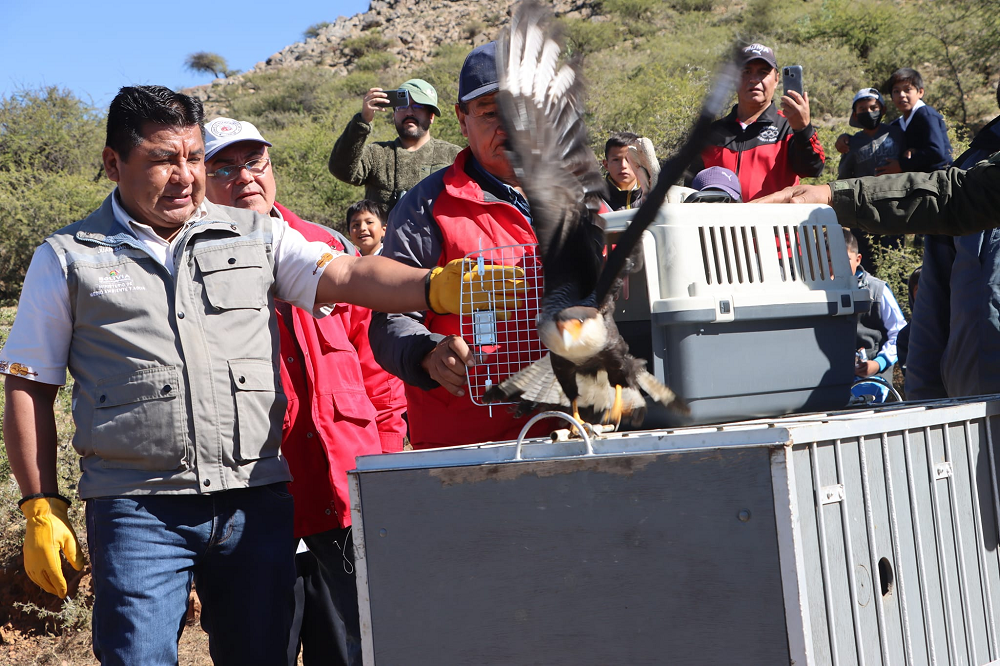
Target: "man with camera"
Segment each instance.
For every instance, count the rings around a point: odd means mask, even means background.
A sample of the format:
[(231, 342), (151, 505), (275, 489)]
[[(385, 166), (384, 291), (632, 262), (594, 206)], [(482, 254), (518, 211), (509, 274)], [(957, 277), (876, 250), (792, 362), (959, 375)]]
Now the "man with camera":
[[(364, 96), (361, 112), (353, 117), (335, 144), (329, 160), (329, 170), (334, 176), (348, 184), (365, 187), (365, 198), (377, 202), (389, 212), (404, 193), (425, 177), (452, 164), (460, 148), (448, 142), (434, 138), (429, 133), (435, 118), (440, 116), (437, 93), (433, 86), (421, 79), (407, 80), (398, 90), (370, 89)], [(373, 121), (377, 111), (390, 111), (398, 136), (395, 140), (365, 144), (373, 128)]]

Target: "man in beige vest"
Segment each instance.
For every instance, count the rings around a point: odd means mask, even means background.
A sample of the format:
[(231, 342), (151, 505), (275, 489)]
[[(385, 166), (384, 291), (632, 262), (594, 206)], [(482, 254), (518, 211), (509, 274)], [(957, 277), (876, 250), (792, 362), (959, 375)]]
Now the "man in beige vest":
[(84, 562), (67, 515), (70, 500), (59, 494), (55, 465), (57, 445), (53, 403), (68, 370), (73, 377), (74, 448), (82, 455), (78, 493), (86, 502), (88, 541), (94, 585), (93, 650), (102, 664), (177, 664), (177, 646), (192, 581), (196, 581), (203, 604), (202, 620), (215, 664), (284, 664), (293, 578), (292, 500), (285, 487), (291, 476), (279, 450), (285, 399), (275, 361), (278, 350), (274, 301), (276, 297), (314, 313), (324, 304), (343, 301), (395, 311), (427, 307), (457, 313), (462, 269), (451, 266), (431, 273), (378, 257), (352, 257), (313, 242), (270, 216), (206, 203), (202, 103), (159, 86), (123, 87), (110, 106), (103, 164), (117, 188), (91, 216), (51, 234), (36, 252), (27, 273), (15, 323), (0, 356), (0, 373), (6, 374), (4, 430), (9, 462), (24, 496), (19, 504), (27, 520), (24, 548), (26, 572), (39, 586), (61, 597), (68, 594), (58, 551), (78, 570)]

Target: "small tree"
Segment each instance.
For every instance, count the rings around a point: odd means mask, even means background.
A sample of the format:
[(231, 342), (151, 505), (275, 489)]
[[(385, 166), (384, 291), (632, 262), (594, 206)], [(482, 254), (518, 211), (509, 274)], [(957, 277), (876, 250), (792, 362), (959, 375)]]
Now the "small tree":
[(209, 52), (198, 52), (193, 54), (189, 55), (185, 63), (186, 68), (194, 72), (201, 73), (213, 74), (218, 78), (226, 77), (234, 72), (228, 69), (228, 65), (225, 58), (217, 54)]
[(318, 37), (322, 30), (330, 25), (330, 22), (322, 21), (324, 22), (317, 23), (310, 26), (305, 30), (303, 34), (306, 39)]

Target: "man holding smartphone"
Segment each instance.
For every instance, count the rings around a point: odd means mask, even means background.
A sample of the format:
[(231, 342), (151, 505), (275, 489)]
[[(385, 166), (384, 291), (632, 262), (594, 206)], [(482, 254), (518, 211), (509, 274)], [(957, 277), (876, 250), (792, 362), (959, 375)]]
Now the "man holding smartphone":
[[(452, 164), (460, 148), (448, 142), (430, 136), (430, 127), (440, 114), (437, 91), (429, 83), (421, 79), (410, 79), (396, 90), (371, 89), (364, 95), (361, 112), (353, 117), (335, 144), (330, 156), (328, 168), (334, 176), (348, 184), (365, 187), (365, 198), (380, 203), (388, 213), (403, 194), (426, 176)], [(366, 143), (372, 131), (376, 112), (390, 112), (398, 135), (394, 141)]]
[[(750, 44), (740, 51), (741, 77), (737, 91), (737, 104), (729, 114), (712, 124), (709, 145), (702, 153), (700, 163), (692, 164), (691, 178), (703, 168), (717, 166), (731, 170), (739, 176), (743, 201), (748, 201), (798, 183), (800, 177), (816, 177), (822, 173), (825, 157), (822, 146), (811, 123), (808, 96), (790, 89), (781, 97), (782, 111), (778, 110), (772, 99), (779, 81), (779, 71), (773, 49), (761, 44)], [(796, 81), (801, 85), (801, 77)]]

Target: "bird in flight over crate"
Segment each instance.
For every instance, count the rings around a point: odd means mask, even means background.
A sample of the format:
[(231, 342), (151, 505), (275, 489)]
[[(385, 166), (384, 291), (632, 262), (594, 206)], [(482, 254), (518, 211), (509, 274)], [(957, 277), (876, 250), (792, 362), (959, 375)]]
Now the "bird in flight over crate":
[(517, 402), (519, 414), (539, 409), (571, 409), (576, 417), (590, 423), (641, 424), (647, 410), (644, 394), (682, 414), (690, 412), (684, 401), (647, 371), (646, 362), (631, 355), (613, 320), (613, 300), (626, 274), (641, 267), (638, 249), (642, 232), (653, 220), (669, 189), (700, 151), (708, 135), (707, 128), (721, 110), (734, 84), (736, 71), (732, 64), (718, 77), (686, 144), (665, 164), (657, 183), (614, 248), (605, 254), (603, 220), (598, 214), (605, 185), (588, 141), (583, 108), (584, 87), (579, 60), (562, 61), (559, 28), (552, 15), (535, 0), (519, 3), (510, 25), (498, 41), (497, 64), (499, 77), (498, 108), (508, 138), (506, 151), (530, 206), (543, 272), (543, 294), (537, 322), (538, 333), (549, 354), (485, 392), (487, 402)]

